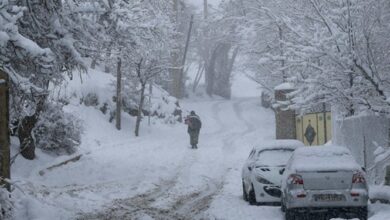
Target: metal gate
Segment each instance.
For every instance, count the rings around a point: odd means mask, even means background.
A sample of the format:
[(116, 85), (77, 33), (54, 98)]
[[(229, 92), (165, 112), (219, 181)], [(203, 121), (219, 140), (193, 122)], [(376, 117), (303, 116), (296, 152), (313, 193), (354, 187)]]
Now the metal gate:
[(318, 113), (312, 113), (301, 116), (296, 116), (296, 129), (297, 139), (301, 141), (308, 146), (318, 145), (322, 145), (326, 143), (331, 140), (332, 136), (332, 123), (331, 112), (320, 112)]
[[(9, 94), (8, 75), (0, 70), (0, 176), (4, 178), (10, 178), (10, 144), (8, 124), (9, 120), (9, 113), (8, 106)], [(10, 185), (6, 184), (8, 189)], [(1, 180), (0, 184), (4, 184)]]

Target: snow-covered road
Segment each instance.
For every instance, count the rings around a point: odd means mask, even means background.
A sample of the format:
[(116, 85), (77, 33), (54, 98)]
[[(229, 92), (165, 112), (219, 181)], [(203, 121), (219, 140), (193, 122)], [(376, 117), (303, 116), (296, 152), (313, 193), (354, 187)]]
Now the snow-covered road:
[[(249, 206), (241, 200), (240, 169), (250, 149), (255, 143), (264, 138), (273, 138), (274, 129), (273, 115), (271, 111), (262, 109), (258, 104), (258, 99), (247, 99), (227, 100), (190, 102), (183, 104), (186, 109), (194, 109), (201, 117), (203, 122), (199, 150), (190, 150), (185, 126), (180, 126), (178, 130), (172, 130), (170, 134), (164, 134), (165, 145), (156, 150), (148, 151), (145, 159), (152, 154), (164, 156), (172, 150), (177, 153), (175, 161), (165, 161), (169, 163), (159, 167), (153, 172), (160, 173), (170, 172), (170, 174), (154, 182), (148, 183), (156, 186), (144, 192), (116, 200), (111, 203), (107, 203), (103, 209), (91, 214), (84, 214), (78, 219), (143, 219), (147, 217), (155, 219), (235, 219), (243, 217), (247, 219), (257, 219), (262, 212), (258, 208)], [(275, 220), (275, 214), (280, 212), (272, 206), (269, 212)], [(161, 143), (162, 140), (148, 140), (155, 143)], [(234, 216), (227, 213), (228, 209), (233, 210)], [(148, 166), (148, 161), (144, 160), (145, 166)], [(226, 202), (232, 203), (227, 208)], [(244, 208), (237, 210), (237, 205)], [(269, 215), (264, 218), (269, 219)]]
[[(123, 129), (118, 132), (99, 111), (91, 107), (75, 106), (69, 109), (85, 121), (85, 132), (82, 146), (80, 151), (83, 155), (80, 160), (47, 172), (43, 175), (39, 175), (39, 171), (67, 158), (62, 156), (54, 161), (43, 154), (35, 161), (18, 160), (12, 171), (19, 174), (13, 180), (18, 180), (29, 196), (22, 198), (17, 205), (24, 211), (17, 212), (17, 219), (162, 219), (235, 219), (280, 220), (285, 219), (279, 207), (251, 206), (242, 200), (241, 181), (240, 174), (242, 165), (252, 147), (263, 140), (274, 138), (274, 116), (272, 111), (261, 108), (258, 98), (238, 98), (230, 101), (224, 100), (214, 100), (186, 101), (182, 103), (184, 109), (197, 111), (203, 122), (198, 151), (189, 148), (189, 138), (184, 124), (167, 126), (156, 121), (150, 128), (145, 123), (139, 138), (133, 137), (133, 119), (124, 117)], [(28, 167), (34, 167), (31, 171)]]

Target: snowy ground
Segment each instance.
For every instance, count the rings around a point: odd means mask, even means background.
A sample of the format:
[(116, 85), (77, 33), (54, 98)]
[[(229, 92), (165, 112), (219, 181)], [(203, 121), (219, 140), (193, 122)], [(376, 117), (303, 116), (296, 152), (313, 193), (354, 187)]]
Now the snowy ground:
[[(163, 219), (168, 219), (184, 217), (189, 219), (199, 217), (238, 219), (228, 213), (229, 209), (236, 215), (243, 215), (254, 218), (262, 213), (261, 208), (248, 206), (240, 198), (240, 169), (251, 147), (256, 143), (265, 138), (269, 139), (274, 137), (274, 126), (273, 113), (260, 107), (257, 98), (240, 98), (232, 101), (214, 100), (192, 102), (186, 101), (183, 104), (186, 109), (195, 109), (201, 117), (203, 121), (199, 150), (189, 150), (189, 140), (185, 125), (168, 126), (157, 124), (151, 127), (145, 125), (140, 138), (134, 138), (132, 134), (132, 119), (126, 118), (122, 132), (118, 132), (107, 121), (100, 112), (91, 107), (73, 106), (74, 113), (84, 120), (86, 129), (84, 136), (82, 150), (83, 155), (80, 161), (66, 165), (39, 175), (39, 171), (67, 158), (63, 157), (51, 161), (42, 154), (36, 161), (31, 162), (18, 158), (14, 170), (15, 175), (13, 179), (20, 181), (20, 185), (30, 196), (19, 205), (28, 206), (28, 211), (18, 213), (20, 219), (132, 219), (142, 219), (147, 216)], [(268, 208), (268, 212), (273, 216), (281, 216), (277, 208)], [(238, 205), (244, 208), (238, 212), (231, 210)], [(26, 170), (25, 167), (35, 167), (31, 170)]]
[[(48, 171), (40, 172), (46, 168), (70, 158), (69, 156), (57, 158), (51, 157), (38, 151), (38, 158), (30, 162), (18, 157), (12, 168), (13, 178), (23, 190), (25, 195), (16, 189), (15, 198), (17, 202), (16, 219), (42, 220), (63, 219), (211, 219), (249, 219), (280, 220), (284, 219), (279, 207), (250, 206), (242, 200), (241, 181), (240, 176), (241, 168), (251, 148), (262, 140), (274, 138), (274, 115), (272, 111), (261, 108), (259, 98), (246, 98), (240, 97), (229, 101), (220, 99), (206, 100), (186, 100), (181, 103), (184, 109), (196, 111), (202, 119), (203, 123), (198, 150), (191, 150), (185, 124), (173, 125), (160, 124), (157, 120), (150, 128), (145, 121), (141, 133), (141, 137), (135, 138), (133, 134), (134, 119), (124, 115), (123, 129), (117, 132), (114, 127), (101, 112), (92, 107), (79, 106), (76, 102), (67, 107), (68, 111), (84, 120), (85, 132), (83, 136), (83, 143), (79, 152), (82, 156), (80, 160)], [(371, 205), (371, 220), (383, 220), (390, 219), (390, 205)]]

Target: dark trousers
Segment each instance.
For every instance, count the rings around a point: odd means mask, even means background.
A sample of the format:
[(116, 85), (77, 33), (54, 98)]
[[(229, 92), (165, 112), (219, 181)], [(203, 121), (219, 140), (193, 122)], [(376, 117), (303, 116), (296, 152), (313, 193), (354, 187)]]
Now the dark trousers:
[(189, 132), (190, 138), (190, 143), (192, 147), (195, 147), (198, 143), (199, 136), (199, 132)]

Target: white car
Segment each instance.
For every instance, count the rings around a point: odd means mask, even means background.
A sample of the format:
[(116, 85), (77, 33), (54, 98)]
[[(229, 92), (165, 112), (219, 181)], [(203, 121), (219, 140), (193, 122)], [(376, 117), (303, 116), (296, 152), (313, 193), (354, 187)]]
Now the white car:
[(367, 220), (367, 212), (368, 192), (364, 169), (362, 169), (352, 156), (350, 152), (347, 148), (335, 146), (319, 146), (317, 147), (308, 147), (297, 149), (291, 157), (284, 171), (282, 182), (282, 210), (285, 211), (286, 220), (299, 220), (314, 213), (328, 214), (330, 218), (358, 218), (361, 220)]
[(259, 204), (280, 204), (281, 200), (281, 193), (280, 189), (282, 176), (279, 171), (284, 168), (293, 152), (296, 148), (304, 146), (302, 142), (295, 140), (275, 140), (271, 141), (265, 142), (258, 146), (254, 147), (249, 156), (242, 170), (243, 199), (247, 201), (252, 205)]

